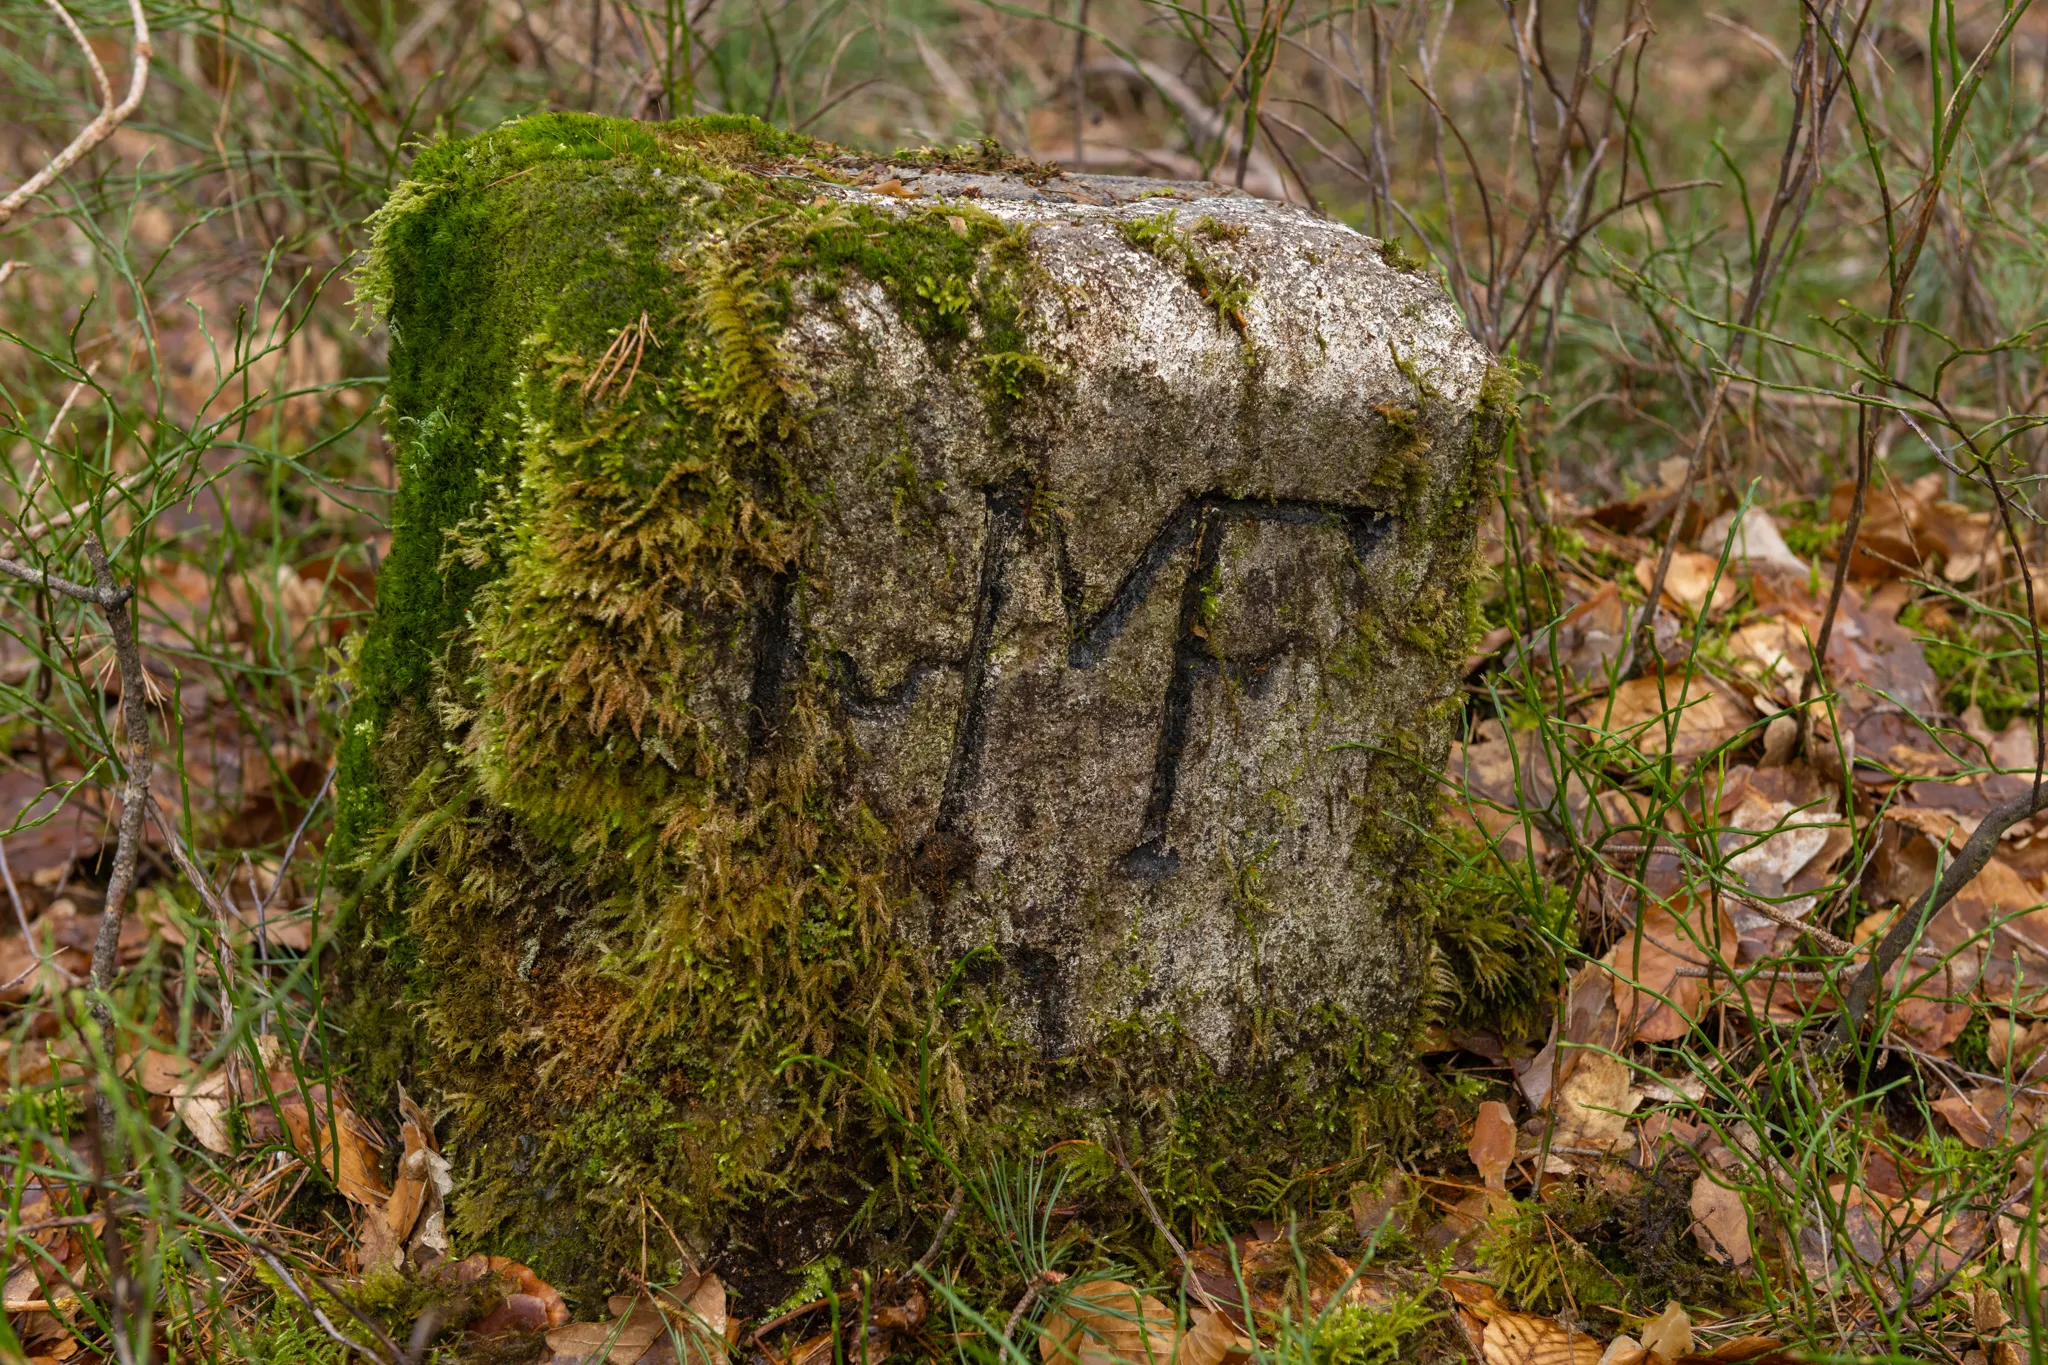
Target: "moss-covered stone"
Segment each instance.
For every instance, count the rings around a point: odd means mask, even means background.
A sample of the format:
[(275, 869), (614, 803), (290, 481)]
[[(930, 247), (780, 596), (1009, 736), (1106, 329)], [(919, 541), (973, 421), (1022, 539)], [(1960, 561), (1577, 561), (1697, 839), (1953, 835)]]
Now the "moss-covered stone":
[(386, 422), (402, 469), (394, 529), (342, 759), (340, 846), (355, 866), (343, 979), (349, 1038), (379, 1079), (415, 1078), (451, 1102), (465, 1174), (457, 1227), (583, 1284), (622, 1249), (752, 1235), (736, 1213), (770, 1199), (886, 1235), (909, 1200), (946, 1197), (933, 1146), (961, 1160), (1118, 1121), (1175, 1207), (1245, 1199), (1260, 1169), (1364, 1159), (1412, 1114), (1430, 915), (1411, 879), (1469, 621), (1476, 509), (1506, 411), (1443, 292), (1343, 227), (1208, 187), (1060, 177), (984, 150), (879, 163), (733, 117), (655, 125), (551, 114), (426, 149), (375, 225), (359, 291), (392, 334)]

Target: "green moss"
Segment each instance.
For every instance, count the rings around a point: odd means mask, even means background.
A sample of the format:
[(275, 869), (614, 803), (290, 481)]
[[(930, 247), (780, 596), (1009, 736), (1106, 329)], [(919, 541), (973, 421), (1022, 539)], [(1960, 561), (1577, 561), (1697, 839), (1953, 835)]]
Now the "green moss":
[(929, 146), (899, 149), (890, 159), (929, 169), (972, 173), (1013, 175), (1034, 186), (1042, 185), (1065, 173), (1057, 164), (1040, 162), (1008, 153), (997, 139), (989, 135), (976, 143), (939, 147)]
[(1411, 1348), (1424, 1329), (1444, 1315), (1428, 1306), (1425, 1295), (1398, 1294), (1382, 1307), (1346, 1306), (1329, 1311), (1316, 1326), (1309, 1358), (1313, 1365), (1392, 1365), (1396, 1362), (1414, 1359)]
[(1535, 889), (1500, 866), (1471, 832), (1446, 827), (1417, 866), (1417, 879), (1426, 889), (1438, 979), (1438, 1015), (1444, 1025), (1461, 1032), (1493, 1032), (1509, 1042), (1540, 1035), (1545, 1011), (1558, 996), (1561, 957), (1571, 941), (1575, 916), (1568, 887), (1544, 886)]
[(1247, 326), (1243, 310), (1250, 300), (1253, 282), (1219, 262), (1198, 247), (1195, 238), (1198, 234), (1210, 241), (1234, 240), (1244, 232), (1205, 215), (1191, 232), (1177, 227), (1177, 209), (1157, 215), (1120, 220), (1117, 231), (1130, 246), (1145, 251), (1179, 272), (1223, 321), (1243, 337)]
[(1428, 266), (1426, 259), (1410, 255), (1397, 237), (1380, 241), (1378, 248), (1378, 253), (1383, 262), (1393, 269), (1407, 273), (1426, 273)]

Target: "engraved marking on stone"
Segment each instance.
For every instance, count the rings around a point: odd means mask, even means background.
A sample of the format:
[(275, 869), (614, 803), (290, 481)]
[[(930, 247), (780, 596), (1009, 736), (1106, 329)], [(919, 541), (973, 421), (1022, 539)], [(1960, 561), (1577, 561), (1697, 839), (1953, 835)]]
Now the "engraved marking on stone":
[[(1179, 869), (1179, 853), (1165, 845), (1197, 684), (1216, 676), (1241, 686), (1256, 686), (1285, 648), (1251, 659), (1228, 659), (1198, 630), (1204, 581), (1217, 572), (1224, 538), (1231, 521), (1264, 521), (1303, 526), (1337, 526), (1345, 532), (1358, 567), (1388, 531), (1390, 518), (1368, 509), (1297, 499), (1257, 500), (1211, 492), (1188, 499), (1165, 520), (1123, 575), (1107, 603), (1085, 620), (1079, 605), (1078, 576), (1071, 569), (1057, 521), (1053, 523), (1054, 550), (1069, 624), (1069, 666), (1084, 669), (1100, 664), (1168, 563), (1192, 544), (1195, 560), (1182, 580), (1173, 669), (1162, 708), (1151, 784), (1136, 846), (1119, 860), (1120, 871), (1139, 880), (1159, 880)], [(973, 866), (973, 844), (964, 826), (970, 797), (980, 778), (988, 715), (987, 670), (997, 624), (1009, 598), (1008, 574), (1031, 492), (1028, 483), (1014, 481), (986, 491), (987, 527), (972, 634), (964, 666), (964, 698), (934, 830), (920, 848), (917, 861), (942, 885)], [(913, 699), (925, 670), (941, 665), (922, 660), (889, 698)], [(879, 701), (870, 694), (855, 699), (856, 707)]]

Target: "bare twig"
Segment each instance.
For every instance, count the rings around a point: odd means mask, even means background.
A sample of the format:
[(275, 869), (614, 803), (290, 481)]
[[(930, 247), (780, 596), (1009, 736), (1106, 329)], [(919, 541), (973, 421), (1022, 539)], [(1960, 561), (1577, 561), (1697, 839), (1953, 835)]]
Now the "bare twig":
[(81, 158), (103, 142), (138, 109), (146, 89), (152, 48), (147, 21), (141, 0), (128, 0), (133, 32), (133, 64), (128, 92), (118, 105), (113, 102), (112, 89), (94, 52), (59, 0), (48, 0), (87, 58), (98, 79), (103, 98), (102, 111), (47, 164), (0, 201), (0, 226), (8, 222), (29, 200), (46, 188)]
[(1818, 944), (1829, 951), (1838, 954), (1853, 954), (1856, 945), (1789, 913), (1781, 907), (1755, 898), (1724, 889), (1720, 892), (1723, 896), (1784, 926), (1798, 930), (1810, 937)]
[(81, 584), (33, 568), (16, 560), (0, 557), (0, 571), (35, 586), (45, 588), (62, 596), (107, 608), (124, 605), (133, 595), (132, 589), (121, 587), (105, 588)]
[(926, 1269), (935, 1262), (963, 1207), (966, 1192), (964, 1186), (959, 1186), (956, 1190), (926, 1251), (913, 1265), (914, 1270)]
[[(1753, 255), (1749, 288), (1719, 367), (1720, 372), (1688, 451), (1685, 477), (1671, 505), (1671, 527), (1656, 561), (1643, 613), (1628, 636), (1626, 664), (1656, 652), (1652, 624), (1699, 477), (1731, 383), (1774, 276), (1784, 260), (1784, 246), (1798, 239), (1798, 227), (1809, 205), (1836, 100), (1849, 77), (1846, 62), (1829, 60), (1833, 49), (1821, 36), (1825, 27), (1819, 15), (1810, 10), (1793, 80), (1795, 97), (1794, 114), (1780, 163), (1778, 183)], [(1845, 49), (1853, 52), (1870, 13), (1870, 0), (1864, 0)], [(1825, 623), (1819, 640), (1825, 647)]]
[[(85, 553), (94, 571), (97, 599), (109, 626), (121, 680), (121, 713), (127, 747), (125, 784), (115, 853), (91, 964), (91, 985), (96, 997), (95, 1010), (104, 1015), (108, 1008), (106, 997), (116, 964), (125, 901), (133, 887), (145, 816), (151, 804), (149, 788), (153, 757), (145, 700), (146, 686), (137, 636), (127, 604), (133, 590), (115, 585), (105, 551), (96, 532), (85, 537)], [(101, 1019), (107, 1048), (114, 1048), (109, 1019)]]
[[(1939, 204), (1959, 129), (1976, 94), (1987, 63), (2004, 44), (2029, 6), (2024, 0), (2008, 9), (1999, 28), (1954, 88), (1941, 118), (1942, 135), (1929, 150), (1927, 169), (1915, 192), (1920, 205), (1901, 249), (1892, 234), (1895, 207), (1886, 194), (1883, 210), (1889, 252), (1889, 298), (1881, 329), (1878, 357), (1870, 369), (1881, 385), (1889, 383), (1900, 338), (1905, 332), (1904, 305)], [(1838, 545), (1835, 572), (1815, 643), (1815, 667), (1803, 689), (1802, 702), (1812, 697), (1825, 678), (1827, 652), (1865, 510), (1874, 464), (1878, 432), (1866, 408), (1859, 408), (1857, 428), (1857, 470), (1850, 511)], [(1862, 394), (1865, 381), (1859, 380), (1852, 392)], [(1878, 180), (1881, 193), (1885, 188), (1881, 173)], [(1844, 51), (1854, 51), (1853, 40)]]
[(4, 839), (0, 839), (0, 882), (4, 882), (6, 892), (16, 920), (24, 939), (24, 943), (31, 956), (30, 964), (14, 977), (0, 984), (0, 990), (11, 988), (32, 975), (45, 965), (47, 960), (37, 945), (7, 859)]
[(1982, 820), (1940, 879), (1915, 902), (1912, 911), (1897, 917), (1850, 988), (1846, 1001), (1846, 1026), (1853, 1031), (1861, 1030), (1884, 976), (1938, 912), (1956, 897), (1990, 862), (2003, 835), (2016, 824), (2048, 808), (2048, 784), (2038, 784), (1992, 809)]
[(1057, 1284), (1066, 1277), (1056, 1271), (1044, 1270), (1030, 1282), (1021, 1298), (1006, 1319), (1002, 1334), (1005, 1341), (1014, 1342), (1016, 1330), (1031, 1307), (1037, 1300), (1044, 1288)]
[(1188, 1287), (1211, 1311), (1222, 1312), (1222, 1307), (1200, 1284), (1188, 1253), (1160, 1214), (1147, 1189), (1125, 1158), (1120, 1141), (1112, 1132), (1111, 1139), (1111, 1154), (1137, 1193), (1150, 1220), (1182, 1265)]

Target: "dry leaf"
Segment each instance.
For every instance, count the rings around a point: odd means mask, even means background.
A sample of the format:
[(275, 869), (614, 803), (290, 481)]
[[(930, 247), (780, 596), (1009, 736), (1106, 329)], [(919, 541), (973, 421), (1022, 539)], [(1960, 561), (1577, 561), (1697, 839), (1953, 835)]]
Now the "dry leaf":
[(1753, 708), (1724, 686), (1701, 674), (1677, 671), (1661, 676), (1646, 676), (1621, 684), (1606, 701), (1591, 703), (1580, 712), (1580, 719), (1588, 726), (1633, 749), (1647, 759), (1669, 754), (1678, 759), (1696, 758), (1733, 738), (1755, 719)]
[(628, 1317), (600, 1323), (573, 1323), (548, 1331), (545, 1341), (558, 1358), (568, 1356), (592, 1365), (606, 1361), (613, 1365), (631, 1365), (665, 1332), (666, 1318), (650, 1305), (641, 1305)]
[(1413, 1190), (1409, 1177), (1399, 1170), (1391, 1170), (1375, 1187), (1362, 1184), (1351, 1187), (1350, 1202), (1354, 1226), (1361, 1241), (1370, 1244), (1380, 1236), (1399, 1208), (1412, 1197)]
[[(1663, 586), (1663, 600), (1689, 618), (1696, 617), (1705, 605), (1709, 619), (1717, 618), (1734, 605), (1739, 592), (1732, 573), (1724, 569), (1715, 556), (1681, 550), (1673, 553)], [(1633, 576), (1646, 593), (1654, 582), (1656, 560), (1645, 557), (1636, 563)]]
[[(1507, 670), (1527, 668), (1543, 687), (1553, 687), (1560, 672), (1567, 692), (1607, 684), (1609, 672), (1626, 650), (1625, 633), (1632, 623), (1630, 610), (1620, 597), (1618, 585), (1608, 581), (1553, 625), (1538, 631), (1512, 648), (1503, 659)], [(1676, 646), (1681, 628), (1675, 616), (1660, 607), (1653, 616), (1652, 630), (1660, 652), (1668, 653)]]
[(1641, 1343), (1644, 1350), (1674, 1361), (1691, 1352), (1693, 1341), (1691, 1318), (1676, 1301), (1670, 1301), (1659, 1315), (1645, 1324), (1642, 1330)]
[(1468, 1155), (1478, 1170), (1487, 1189), (1496, 1194), (1505, 1194), (1505, 1174), (1515, 1154), (1516, 1132), (1508, 1107), (1497, 1101), (1487, 1101), (1481, 1105), (1468, 1147)]
[(430, 1173), (428, 1162), (429, 1146), (415, 1123), (408, 1121), (400, 1126), (404, 1148), (391, 1194), (383, 1210), (389, 1235), (401, 1243), (411, 1236), (426, 1200)]
[(1753, 505), (1743, 511), (1738, 527), (1735, 511), (1730, 510), (1708, 523), (1696, 542), (1699, 549), (1713, 555), (1720, 555), (1725, 548), (1731, 560), (1753, 566), (1766, 566), (1803, 578), (1809, 574), (1809, 567), (1790, 550), (1770, 513)]
[[(709, 1272), (701, 1272), (642, 1296), (614, 1296), (607, 1305), (614, 1316), (628, 1316), (644, 1304), (658, 1311), (669, 1325), (664, 1341), (658, 1344), (664, 1359), (672, 1358), (679, 1344), (683, 1361), (706, 1365), (725, 1359), (725, 1336), (728, 1326), (727, 1295), (721, 1279)], [(874, 1314), (874, 1323), (887, 1329), (890, 1315), (901, 1310), (885, 1308)], [(918, 1297), (918, 1317), (922, 1315), (922, 1298)], [(871, 1343), (868, 1354), (876, 1353)]]
[(1739, 675), (1782, 706), (1797, 705), (1812, 658), (1810, 635), (1803, 623), (1783, 618), (1756, 620), (1737, 628), (1729, 637), (1728, 645)]
[[(1722, 804), (1724, 831), (1717, 837), (1728, 866), (1752, 893), (1793, 917), (1804, 917), (1814, 906), (1813, 898), (1786, 899), (1789, 893), (1818, 883), (1848, 851), (1851, 840), (1837, 813), (1838, 797), (1833, 784), (1805, 763), (1744, 773), (1738, 785), (1732, 778)], [(1746, 935), (1769, 920), (1754, 911), (1738, 908), (1734, 913), (1738, 929)]]
[(1558, 1124), (1554, 1146), (1612, 1151), (1626, 1144), (1628, 1116), (1642, 1101), (1642, 1093), (1631, 1091), (1631, 1070), (1625, 1062), (1605, 1051), (1583, 1050), (1578, 1061), (1559, 1089)]
[(180, 1055), (152, 1049), (144, 1052), (136, 1061), (134, 1075), (147, 1094), (169, 1096), (178, 1094), (181, 1086), (195, 1074), (197, 1066), (189, 1059)]
[(443, 1283), (468, 1284), (493, 1274), (502, 1278), (509, 1288), (505, 1302), (468, 1327), (469, 1334), (484, 1337), (516, 1332), (531, 1333), (566, 1326), (571, 1315), (559, 1292), (528, 1267), (504, 1257), (475, 1254), (455, 1263), (434, 1267), (429, 1277)]
[(1646, 1041), (1670, 1041), (1683, 1037), (1702, 1014), (1703, 978), (1679, 975), (1680, 968), (1732, 962), (1737, 955), (1738, 937), (1732, 917), (1700, 897), (1688, 895), (1645, 909), (1640, 921), (1640, 933), (1631, 933), (1616, 942), (1601, 962), (1611, 972), (1614, 1006), (1622, 1022), (1621, 1037), (1635, 1036)]
[(1204, 1244), (1191, 1251), (1188, 1258), (1188, 1288), (1191, 1296), (1224, 1309), (1240, 1327), (1247, 1325), (1239, 1284), (1250, 1293), (1250, 1312), (1257, 1318), (1271, 1320), (1287, 1310), (1296, 1316), (1320, 1314), (1341, 1291), (1347, 1304), (1365, 1305), (1370, 1302), (1368, 1286), (1355, 1273), (1352, 1264), (1316, 1242), (1301, 1242), (1279, 1235), (1263, 1237), (1240, 1234), (1228, 1244)]
[(1234, 1352), (1248, 1351), (1251, 1343), (1239, 1334), (1227, 1315), (1220, 1312), (1198, 1309), (1191, 1316), (1190, 1330), (1182, 1337), (1175, 1358), (1176, 1365), (1219, 1365)]
[(1640, 1343), (1633, 1337), (1622, 1335), (1612, 1340), (1600, 1357), (1597, 1365), (1643, 1365), (1646, 1353)]
[(1689, 1206), (1695, 1220), (1692, 1231), (1703, 1252), (1721, 1264), (1739, 1267), (1748, 1264), (1752, 1255), (1746, 1208), (1738, 1191), (1716, 1181), (1711, 1173), (1703, 1172), (1695, 1179)]
[(1973, 1149), (1985, 1150), (1993, 1146), (2023, 1141), (2037, 1127), (2038, 1099), (2027, 1094), (2009, 1094), (2002, 1086), (1979, 1086), (1960, 1094), (1952, 1093), (1932, 1103), (1931, 1108), (1947, 1122), (1958, 1138)]
[(1568, 1331), (1553, 1319), (1512, 1312), (1500, 1311), (1486, 1322), (1481, 1339), (1485, 1365), (1597, 1365), (1603, 1350), (1592, 1337)]
[(223, 1155), (233, 1154), (234, 1146), (227, 1124), (227, 1072), (221, 1071), (208, 1076), (187, 1081), (175, 1091), (174, 1111), (196, 1141), (210, 1150)]
[(316, 1084), (301, 1092), (289, 1071), (271, 1073), (270, 1082), (277, 1099), (274, 1106), (290, 1147), (331, 1178), (339, 1192), (356, 1204), (382, 1209), (391, 1194), (380, 1173), (382, 1147), (371, 1130), (341, 1096), (330, 1099), (326, 1085)]
[(1165, 1365), (1174, 1355), (1177, 1335), (1173, 1316), (1158, 1299), (1122, 1282), (1105, 1280), (1084, 1284), (1064, 1295), (1042, 1324), (1039, 1339), (1040, 1357), (1052, 1365)]

